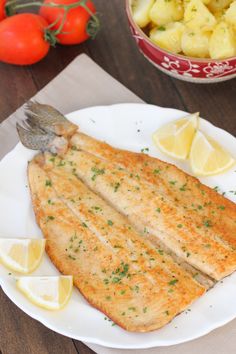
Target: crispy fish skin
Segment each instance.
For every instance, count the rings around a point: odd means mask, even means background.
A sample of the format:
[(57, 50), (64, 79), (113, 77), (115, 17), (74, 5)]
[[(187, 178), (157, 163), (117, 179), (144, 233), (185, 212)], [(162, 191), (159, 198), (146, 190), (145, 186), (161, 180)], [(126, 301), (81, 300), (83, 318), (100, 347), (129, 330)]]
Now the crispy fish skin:
[(177, 314), (182, 311), (205, 292), (205, 288), (199, 284), (167, 255), (162, 250), (158, 250), (134, 231), (126, 219), (90, 190), (76, 177), (66, 171), (62, 162), (57, 166), (53, 163), (44, 165), (41, 157), (30, 162), (28, 168), (28, 177), (36, 219), (47, 241), (46, 248), (48, 254), (52, 261), (63, 274), (73, 275), (75, 284), (87, 300), (94, 306), (106, 314), (115, 322), (128, 331), (143, 332), (150, 331), (161, 327), (167, 323)]
[(186, 260), (190, 264), (216, 280), (220, 280), (227, 275), (231, 274), (236, 268), (236, 251), (228, 241), (224, 239), (224, 234), (215, 234), (215, 230), (212, 230), (212, 225), (206, 220), (206, 224), (200, 223), (198, 218), (194, 219), (189, 217), (186, 213), (167, 200), (163, 196), (159, 194), (156, 187), (142, 180), (139, 175), (130, 174), (128, 171), (112, 163), (84, 151), (78, 151), (71, 149), (66, 153), (65, 160), (70, 162), (61, 168), (73, 171), (92, 189), (98, 193), (120, 212), (127, 216), (128, 220), (144, 235), (149, 233), (154, 235), (179, 256)]
[(229, 200), (212, 189), (204, 185), (196, 178), (189, 175), (173, 165), (147, 155), (128, 151), (115, 148), (105, 143), (79, 132), (74, 134), (70, 142), (73, 147), (86, 151), (109, 162), (116, 164), (139, 176), (146, 181), (156, 187), (160, 195), (167, 199), (174, 205), (183, 210), (186, 215), (201, 224), (208, 223), (212, 223), (211, 228), (214, 233), (236, 248), (236, 204)]

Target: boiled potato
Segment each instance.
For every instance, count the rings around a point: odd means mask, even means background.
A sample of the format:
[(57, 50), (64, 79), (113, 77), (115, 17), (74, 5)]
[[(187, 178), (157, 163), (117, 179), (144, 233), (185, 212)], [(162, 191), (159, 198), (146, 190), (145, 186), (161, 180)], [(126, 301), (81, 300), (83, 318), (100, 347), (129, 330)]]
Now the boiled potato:
[[(236, 0), (235, 1), (231, 3), (230, 7), (226, 10), (225, 15), (225, 19), (228, 23), (233, 25), (236, 30)], [(236, 37), (236, 34), (235, 35)]]
[(182, 50), (185, 55), (192, 57), (206, 58), (209, 57), (209, 41), (211, 36), (211, 32), (205, 32), (195, 31), (188, 29), (186, 29), (183, 33), (181, 43)]
[(210, 39), (209, 47), (210, 57), (213, 59), (222, 59), (231, 57), (236, 55), (236, 48), (235, 35), (231, 25), (223, 21), (216, 25), (216, 26), (214, 30)]
[(221, 9), (221, 10), (214, 11), (213, 13), (215, 17), (217, 22), (221, 22), (223, 20), (223, 16), (224, 16), (226, 10), (225, 9)]
[(156, 0), (150, 11), (150, 16), (151, 20), (159, 26), (165, 25), (171, 22), (177, 21), (182, 19), (183, 17), (184, 11), (182, 2), (181, 2), (177, 0)]
[(165, 27), (163, 26), (152, 29), (150, 33), (150, 38), (154, 43), (158, 45), (162, 48), (170, 51), (174, 53), (178, 53), (181, 52), (181, 38), (184, 30), (184, 26), (182, 23), (178, 22), (174, 22), (167, 25)]
[[(186, 9), (187, 6), (191, 0), (183, 0), (184, 9)], [(208, 5), (211, 0), (202, 0), (202, 2), (206, 5)]]
[(216, 23), (216, 19), (208, 9), (203, 3), (201, 0), (191, 0), (187, 6), (185, 10), (184, 17), (184, 22), (189, 29), (196, 30), (206, 31), (210, 30), (214, 27)]
[(132, 6), (133, 18), (137, 25), (141, 27), (142, 28), (146, 26), (147, 26), (150, 21), (150, 19), (149, 12), (154, 3), (155, 0), (135, 0), (134, 2), (133, 0)]
[(208, 9), (209, 7), (210, 11), (215, 12), (219, 10), (221, 10), (229, 6), (232, 1), (233, 0), (211, 0), (209, 4), (208, 5)]

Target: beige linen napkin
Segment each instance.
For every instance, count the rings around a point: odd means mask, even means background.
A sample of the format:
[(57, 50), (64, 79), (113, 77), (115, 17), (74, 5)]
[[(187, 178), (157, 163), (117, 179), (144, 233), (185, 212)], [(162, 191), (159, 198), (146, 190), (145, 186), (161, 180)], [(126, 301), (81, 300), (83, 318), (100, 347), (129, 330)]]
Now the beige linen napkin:
[[(63, 113), (69, 113), (85, 107), (100, 105), (108, 105), (116, 103), (139, 103), (143, 101), (113, 78), (96, 64), (86, 55), (82, 54), (75, 59), (55, 78), (32, 98), (40, 102), (50, 104)], [(2, 123), (0, 125), (0, 159), (16, 145), (18, 139), (15, 127), (15, 122), (23, 118), (23, 107), (21, 107), (16, 111)]]
[[(44, 88), (33, 97), (40, 102), (51, 104), (64, 113), (68, 113), (85, 107), (99, 105), (106, 105), (118, 103), (139, 103), (143, 101), (114, 79), (97, 65), (90, 58), (83, 54), (78, 57), (69, 65), (53, 80)], [(182, 354), (236, 354), (236, 319), (230, 323), (222, 327), (199, 339), (183, 344), (170, 347), (165, 347), (143, 350), (123, 350), (111, 349), (96, 345), (85, 343), (98, 354)], [(15, 121), (23, 118), (23, 108), (21, 107), (0, 125), (0, 159), (15, 146), (18, 141), (15, 126)]]

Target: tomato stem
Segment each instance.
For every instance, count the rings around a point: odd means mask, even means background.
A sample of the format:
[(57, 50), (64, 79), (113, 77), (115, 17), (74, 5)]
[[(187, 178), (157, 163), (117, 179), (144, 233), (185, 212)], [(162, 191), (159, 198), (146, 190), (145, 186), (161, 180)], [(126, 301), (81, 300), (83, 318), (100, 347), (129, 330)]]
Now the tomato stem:
[(56, 35), (60, 34), (62, 31), (62, 29), (65, 23), (68, 11), (69, 10), (65, 10), (63, 14), (63, 15), (60, 25), (56, 31), (53, 33)]
[(15, 14), (15, 10), (14, 5), (17, 1), (18, 0), (10, 0), (6, 2), (5, 5), (5, 12), (7, 16), (11, 16), (11, 15)]
[[(62, 4), (57, 4), (52, 2), (50, 3), (43, 3), (39, 1), (35, 1), (21, 4), (17, 4), (17, 2), (20, 0), (12, 0), (12, 1), (16, 3), (15, 8), (18, 9), (19, 9), (31, 6), (44, 7), (61, 8), (68, 11), (69, 10), (76, 7), (81, 6), (85, 7), (86, 5), (85, 6), (86, 1), (85, 0), (81, 0), (74, 3), (68, 5)], [(9, 1), (10, 3), (11, 1), (11, 0)]]
[[(88, 13), (91, 17), (91, 18), (87, 25), (87, 29), (86, 29), (88, 34), (91, 38), (95, 38), (96, 35), (100, 27), (100, 22), (98, 17), (91, 11), (87, 5), (87, 0), (81, 0), (74, 3), (68, 5), (62, 4), (57, 4), (52, 2), (50, 3), (43, 3), (39, 1), (35, 1), (21, 4), (17, 4), (18, 0), (9, 0), (8, 2), (11, 7), (15, 10), (20, 9), (31, 6), (43, 7), (56, 8), (60, 8), (64, 9), (64, 12), (62, 20), (60, 25), (58, 29), (53, 33), (54, 35), (55, 36), (61, 33), (63, 27), (69, 10), (80, 6), (84, 8)], [(49, 27), (47, 28), (53, 27), (55, 23)], [(56, 24), (59, 20), (59, 18), (56, 22)]]

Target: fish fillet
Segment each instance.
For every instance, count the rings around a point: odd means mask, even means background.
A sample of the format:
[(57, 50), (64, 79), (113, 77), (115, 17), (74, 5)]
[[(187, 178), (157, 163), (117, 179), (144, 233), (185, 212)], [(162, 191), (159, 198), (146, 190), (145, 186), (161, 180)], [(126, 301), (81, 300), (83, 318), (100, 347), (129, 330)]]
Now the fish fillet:
[(72, 160), (64, 161), (47, 154), (46, 160), (42, 154), (32, 160), (28, 167), (28, 176), (32, 200), (37, 222), (46, 239), (46, 250), (53, 263), (64, 274), (73, 275), (74, 283), (87, 300), (94, 306), (106, 314), (116, 323), (125, 329), (131, 331), (144, 332), (156, 329), (163, 326), (205, 292), (205, 288), (195, 281), (193, 277), (174, 262), (172, 258), (161, 249), (155, 247), (147, 240), (137, 233), (127, 219), (110, 206), (102, 199), (91, 191), (75, 174), (74, 170), (68, 172), (64, 167), (73, 165)]
[[(131, 224), (140, 232), (145, 236), (149, 234), (153, 235), (179, 256), (186, 260), (189, 264), (205, 273), (216, 280), (219, 280), (233, 272), (236, 268), (236, 252), (233, 241), (235, 234), (231, 234), (231, 239), (225, 235), (224, 230), (214, 224), (212, 219), (204, 219), (204, 221), (196, 214), (187, 214), (184, 208), (179, 208), (178, 203), (173, 203), (168, 194), (160, 193), (157, 187), (154, 183), (149, 183), (145, 178), (141, 178), (139, 174), (130, 173), (130, 169), (121, 167), (116, 163), (94, 155), (85, 151), (77, 151), (72, 147), (65, 156), (65, 164), (61, 168), (76, 174), (81, 179), (93, 190), (98, 193), (120, 212), (126, 216)], [(216, 208), (218, 216), (224, 211)], [(225, 201), (225, 205), (229, 205), (233, 209), (231, 202)], [(200, 183), (200, 189), (205, 188)], [(215, 198), (218, 196), (213, 193)], [(231, 229), (235, 231), (235, 227)]]
[(187, 174), (174, 165), (167, 163), (156, 158), (151, 157), (146, 154), (136, 153), (116, 148), (79, 132), (74, 134), (70, 142), (73, 147), (88, 152), (109, 162), (114, 163), (145, 180), (157, 188), (158, 193), (164, 197), (170, 203), (180, 209), (191, 219), (196, 220), (201, 224), (210, 223), (212, 232), (221, 237), (227, 242), (236, 248), (236, 204), (229, 200), (212, 189), (203, 184), (196, 178)]

